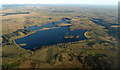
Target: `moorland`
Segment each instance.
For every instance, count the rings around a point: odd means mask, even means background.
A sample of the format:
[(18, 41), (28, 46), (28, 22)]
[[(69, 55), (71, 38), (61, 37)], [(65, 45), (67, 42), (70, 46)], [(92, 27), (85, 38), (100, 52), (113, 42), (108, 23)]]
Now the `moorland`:
[[(3, 5), (2, 13), (0, 14), (2, 17), (2, 67), (5, 68), (113, 68), (117, 67), (117, 63), (118, 57), (117, 53), (118, 49), (118, 32), (117, 32), (119, 28), (118, 21), (118, 14), (117, 16), (118, 11), (116, 6), (95, 6), (89, 5), (91, 6), (81, 5), (41, 5), (38, 4), (34, 5)], [(52, 30), (57, 30), (62, 29), (63, 32), (64, 32), (66, 28), (66, 26), (68, 31), (62, 35), (62, 40), (68, 40), (64, 42), (58, 42), (54, 44), (48, 44), (52, 41), (48, 41), (50, 39), (46, 37), (48, 36), (49, 37), (50, 36), (52, 40), (56, 39), (55, 42), (59, 39), (54, 38), (56, 35), (63, 34), (61, 31), (57, 31), (62, 33), (56, 34), (50, 32)], [(26, 42), (25, 41), (21, 39), (25, 39), (28, 38), (29, 43), (32, 43), (32, 49), (30, 49), (29, 50), (29, 46), (26, 46)], [(74, 35), (74, 31), (76, 31), (78, 30), (81, 35), (76, 35), (77, 32)], [(35, 46), (40, 42), (44, 42), (45, 44)], [(83, 34), (86, 38), (82, 39), (81, 38)], [(56, 27), (51, 27), (52, 23)], [(16, 41), (21, 41), (24, 43), (19, 43)], [(79, 30), (85, 30), (85, 32), (79, 31)], [(33, 30), (29, 30), (31, 26)], [(44, 38), (43, 38), (41, 40), (42, 34)], [(34, 43), (35, 40), (39, 40), (38, 41)], [(64, 21), (66, 23), (64, 23), (60, 21)], [(71, 36), (70, 32), (73, 32)], [(36, 38), (37, 37), (37, 39), (33, 39), (31, 38)], [(43, 41), (45, 38), (45, 42)], [(25, 46), (24, 48), (21, 46)], [(28, 49), (24, 49), (27, 47)], [(49, 32), (49, 34), (48, 33), (44, 32)], [(38, 29), (41, 28), (40, 30)]]

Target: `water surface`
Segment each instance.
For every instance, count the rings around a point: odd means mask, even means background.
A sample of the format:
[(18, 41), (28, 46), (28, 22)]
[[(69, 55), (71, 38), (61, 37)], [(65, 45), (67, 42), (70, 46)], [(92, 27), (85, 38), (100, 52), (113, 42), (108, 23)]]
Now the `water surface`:
[[(60, 43), (64, 43), (77, 41), (87, 39), (84, 35), (84, 33), (87, 31), (85, 30), (80, 29), (82, 30), (78, 30), (70, 31), (69, 26), (60, 26), (62, 27), (47, 30), (37, 31), (36, 32), (25, 37), (20, 38), (15, 40), (16, 43), (19, 44), (27, 44), (23, 46), (20, 46), (25, 49), (31, 49), (37, 47), (45, 46), (48, 45), (52, 45)], [(37, 30), (48, 27), (50, 28), (55, 27), (59, 27), (55, 25), (58, 23), (64, 22), (62, 20), (61, 22), (49, 23), (39, 27), (40, 26), (32, 26), (28, 27), (28, 30), (34, 30), (32, 31)], [(78, 35), (79, 37), (80, 38), (76, 38), (68, 39), (70, 38), (66, 39), (63, 37), (66, 35)], [(66, 21), (65, 23), (67, 23)]]

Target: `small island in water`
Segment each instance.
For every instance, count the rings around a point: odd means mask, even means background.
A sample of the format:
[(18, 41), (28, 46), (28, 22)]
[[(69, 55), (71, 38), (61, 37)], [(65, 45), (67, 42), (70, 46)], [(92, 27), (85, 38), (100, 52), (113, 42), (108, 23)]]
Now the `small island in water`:
[(68, 26), (73, 24), (64, 23), (55, 24), (58, 26)]
[(79, 38), (79, 36), (77, 35), (67, 35), (63, 37), (66, 39), (71, 38)]

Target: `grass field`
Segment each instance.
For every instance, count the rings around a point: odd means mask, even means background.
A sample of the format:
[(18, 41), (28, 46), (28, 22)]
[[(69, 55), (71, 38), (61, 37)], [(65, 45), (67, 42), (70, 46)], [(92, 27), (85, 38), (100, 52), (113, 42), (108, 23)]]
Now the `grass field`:
[[(32, 33), (31, 31), (26, 31), (26, 27), (34, 25), (40, 26), (51, 22), (58, 22), (62, 20), (65, 20), (65, 21), (70, 23), (71, 26), (68, 28), (72, 31), (75, 29), (79, 29), (88, 30), (84, 35), (89, 39), (79, 41), (64, 43), (62, 43), (54, 45), (46, 46), (42, 46), (40, 49), (34, 48), (34, 50), (26, 50), (15, 44), (14, 43), (7, 45), (3, 43), (2, 48), (2, 63), (3, 68), (96, 68), (100, 67), (101, 68), (105, 68), (116, 67), (117, 65), (117, 59), (118, 57), (117, 52), (118, 50), (117, 41), (113, 36), (109, 35), (108, 31), (109, 31), (105, 26), (99, 25), (93, 22), (91, 19), (95, 18), (96, 19), (103, 19), (108, 22), (111, 23), (117, 24), (117, 15), (116, 8), (99, 8), (99, 9), (92, 7), (71, 6), (49, 6), (43, 5), (39, 6), (33, 6), (29, 5), (31, 6), (19, 6), (7, 7), (3, 7), (2, 14), (10, 13), (27, 12), (31, 12), (28, 14), (14, 14), (10, 15), (2, 16), (2, 36), (7, 35), (4, 37), (9, 39), (6, 40), (10, 40), (13, 41), (14, 39), (23, 37), (28, 35)], [(57, 26), (64, 26), (64, 24), (60, 24)], [(44, 28), (41, 30), (46, 30), (50, 28)], [(64, 18), (70, 19), (71, 20), (67, 20)], [(110, 16), (114, 16), (114, 18), (112, 17)], [(113, 26), (111, 27), (115, 27), (117, 26)], [(6, 37), (9, 36), (11, 37)], [(8, 43), (10, 42), (5, 42)]]

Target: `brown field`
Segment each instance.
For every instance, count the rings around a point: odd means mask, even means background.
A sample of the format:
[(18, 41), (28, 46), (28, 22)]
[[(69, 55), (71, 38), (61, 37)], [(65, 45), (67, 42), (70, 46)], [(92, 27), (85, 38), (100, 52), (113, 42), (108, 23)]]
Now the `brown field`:
[(73, 24), (62, 23), (56, 24), (58, 26), (68, 26)]
[(110, 26), (113, 27), (120, 27), (120, 26)]

